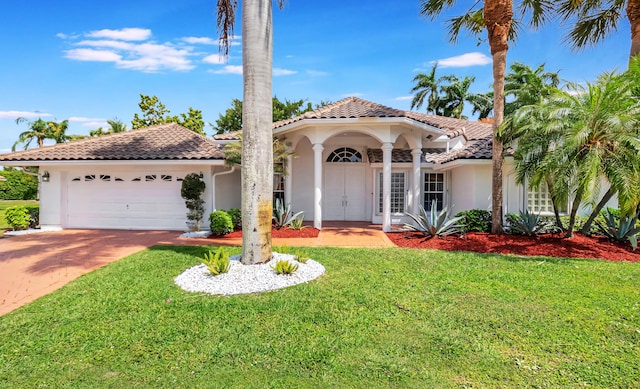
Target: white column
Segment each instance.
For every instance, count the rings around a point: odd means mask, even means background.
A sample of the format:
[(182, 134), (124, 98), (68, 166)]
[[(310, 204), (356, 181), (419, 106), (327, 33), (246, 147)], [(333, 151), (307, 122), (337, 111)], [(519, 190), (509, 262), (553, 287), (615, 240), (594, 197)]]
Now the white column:
[(322, 229), (322, 204), (321, 206), (322, 198), (322, 167), (323, 163), (322, 154), (324, 148), (322, 144), (313, 144), (314, 158), (314, 227), (318, 229)]
[(391, 166), (393, 145), (387, 142), (382, 145), (383, 157), (383, 227), (383, 231), (387, 232), (391, 230), (391, 211), (390, 207), (391, 187)]
[[(286, 168), (287, 174), (284, 178), (285, 192), (285, 204), (289, 203), (293, 203), (292, 195), (293, 191), (292, 187), (293, 181), (292, 183), (293, 163), (293, 156), (289, 155), (286, 160)], [(294, 204), (291, 206), (296, 207), (296, 205)]]
[(419, 214), (419, 209), (421, 189), (421, 165), (422, 149), (412, 149), (413, 175), (412, 200), (411, 213), (415, 215)]

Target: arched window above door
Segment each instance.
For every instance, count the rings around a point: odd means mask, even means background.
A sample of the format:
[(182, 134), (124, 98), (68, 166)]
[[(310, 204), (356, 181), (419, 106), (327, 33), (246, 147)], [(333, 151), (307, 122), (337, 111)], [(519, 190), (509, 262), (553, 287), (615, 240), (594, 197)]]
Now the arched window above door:
[(363, 162), (362, 154), (356, 150), (352, 148), (346, 147), (342, 147), (334, 150), (327, 158), (326, 162)]

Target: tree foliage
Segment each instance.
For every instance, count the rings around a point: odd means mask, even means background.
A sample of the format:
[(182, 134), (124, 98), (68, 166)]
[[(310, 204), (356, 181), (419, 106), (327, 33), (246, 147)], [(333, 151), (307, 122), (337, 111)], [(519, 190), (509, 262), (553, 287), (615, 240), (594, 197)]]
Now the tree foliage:
[(33, 200), (37, 198), (38, 182), (38, 177), (29, 175), (20, 170), (6, 166), (5, 170), (0, 170), (0, 176), (4, 177), (5, 181), (0, 181), (0, 200)]
[(23, 143), (25, 151), (30, 146), (31, 142), (35, 140), (40, 148), (44, 145), (44, 141), (48, 139), (53, 140), (57, 143), (63, 143), (73, 139), (75, 137), (66, 134), (68, 127), (68, 120), (59, 121), (50, 121), (46, 122), (40, 118), (29, 123), (26, 118), (20, 117), (16, 119), (16, 125), (27, 121), (28, 125), (28, 130), (21, 133), (18, 139), (11, 148), (13, 152), (19, 144)]
[[(272, 118), (273, 122), (289, 119), (325, 105), (329, 103), (324, 101), (314, 106), (310, 103), (302, 99), (293, 101), (286, 99), (281, 102), (275, 95), (272, 99)], [(231, 102), (231, 107), (226, 110), (224, 114), (220, 114), (215, 123), (211, 125), (217, 134), (238, 131), (242, 129), (242, 121), (243, 105), (241, 100), (234, 98)]]
[(156, 96), (151, 96), (140, 94), (141, 101), (138, 105), (141, 111), (141, 115), (135, 113), (132, 122), (132, 129), (144, 128), (167, 123), (176, 123), (201, 135), (206, 135), (204, 130), (205, 124), (203, 120), (201, 111), (190, 107), (188, 113), (182, 113), (176, 116), (169, 116), (170, 111), (166, 107)]

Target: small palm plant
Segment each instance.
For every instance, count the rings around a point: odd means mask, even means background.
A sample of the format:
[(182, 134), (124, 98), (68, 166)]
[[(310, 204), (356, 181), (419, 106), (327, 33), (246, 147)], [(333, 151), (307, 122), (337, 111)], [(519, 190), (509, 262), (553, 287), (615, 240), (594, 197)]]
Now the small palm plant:
[(428, 213), (420, 204), (420, 214), (416, 215), (409, 213), (405, 214), (412, 219), (415, 224), (405, 224), (404, 228), (409, 230), (418, 232), (431, 238), (434, 237), (441, 237), (458, 233), (461, 231), (459, 222), (462, 221), (463, 217), (450, 217), (447, 207), (444, 207), (441, 211), (437, 212), (437, 203), (434, 199)]
[(213, 276), (228, 272), (230, 268), (230, 261), (229, 256), (225, 249), (220, 246), (215, 253), (211, 251), (205, 254), (202, 263), (206, 266)]

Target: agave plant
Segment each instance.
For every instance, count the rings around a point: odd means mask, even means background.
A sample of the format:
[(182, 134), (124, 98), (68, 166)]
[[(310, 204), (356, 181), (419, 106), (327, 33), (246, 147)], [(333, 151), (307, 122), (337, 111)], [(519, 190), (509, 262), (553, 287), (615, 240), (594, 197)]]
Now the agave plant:
[(413, 220), (414, 224), (405, 224), (403, 228), (413, 231), (420, 232), (426, 236), (433, 237), (435, 236), (440, 237), (458, 233), (460, 233), (460, 225), (456, 223), (461, 221), (464, 217), (458, 217), (450, 218), (447, 207), (444, 207), (439, 213), (437, 210), (437, 203), (435, 199), (431, 205), (430, 211), (428, 213), (420, 204), (420, 214), (416, 215), (409, 213), (405, 214)]
[(619, 241), (629, 241), (631, 244), (634, 251), (637, 247), (638, 235), (640, 232), (640, 228), (635, 226), (640, 214), (640, 212), (636, 213), (633, 217), (625, 216), (621, 217), (617, 216), (608, 208), (607, 212), (604, 216), (605, 222), (605, 226), (598, 220), (595, 221), (600, 231), (609, 239)]
[(293, 214), (290, 203), (285, 206), (281, 199), (276, 199), (276, 203), (273, 212), (273, 220), (275, 228), (278, 229), (289, 226), (293, 222), (301, 217), (305, 213), (302, 211)]
[(220, 246), (215, 253), (211, 251), (205, 254), (202, 263), (208, 268), (212, 275), (216, 276), (223, 273), (227, 273), (230, 268), (230, 261), (229, 256), (225, 249)]
[(532, 213), (527, 210), (517, 214), (511, 214), (507, 215), (507, 219), (509, 226), (509, 231), (514, 234), (532, 236), (540, 234), (554, 232), (559, 229), (553, 222), (544, 219), (538, 214)]

